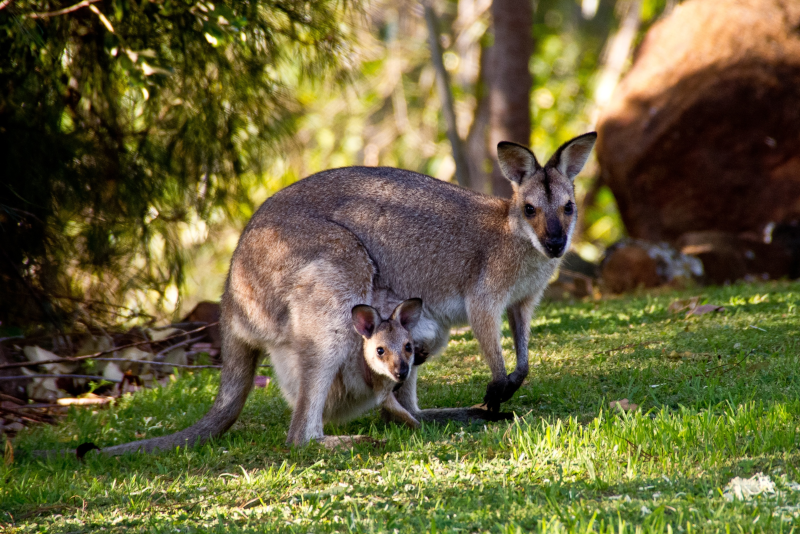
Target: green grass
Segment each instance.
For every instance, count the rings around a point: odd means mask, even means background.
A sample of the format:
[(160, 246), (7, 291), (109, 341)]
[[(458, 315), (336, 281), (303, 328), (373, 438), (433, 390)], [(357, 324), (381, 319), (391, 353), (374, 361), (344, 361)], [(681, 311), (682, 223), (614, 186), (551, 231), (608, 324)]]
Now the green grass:
[[(418, 432), (383, 423), (375, 413), (326, 432), (343, 434), (364, 433), (387, 440), (385, 447), (327, 451), (316, 445), (294, 450), (284, 445), (290, 413), (275, 386), (253, 392), (239, 422), (223, 437), (203, 447), (154, 456), (88, 457), (84, 464), (72, 458), (37, 460), (29, 451), (72, 446), (90, 440), (101, 446), (166, 433), (190, 424), (209, 408), (218, 378), (212, 371), (183, 376), (170, 386), (125, 397), (111, 410), (73, 409), (63, 425), (23, 431), (14, 442), (16, 462), (0, 469), (0, 518), (8, 532), (473, 532), (512, 533), (534, 530), (545, 532), (789, 532), (800, 528), (800, 493), (789, 485), (800, 480), (800, 337), (798, 331), (800, 284), (780, 282), (644, 294), (598, 302), (546, 303), (531, 326), (532, 369), (527, 382), (505, 407), (520, 416), (515, 422), (455, 426), (424, 425)], [(470, 333), (454, 336), (445, 355), (423, 366), (420, 394), (422, 407), (472, 405), (481, 401), (490, 374)], [(734, 476), (748, 477), (760, 471), (772, 477), (778, 493), (728, 503), (721, 491)], [(673, 300), (694, 295), (725, 307), (727, 312), (686, 319), (666, 311)], [(609, 410), (608, 402), (625, 398), (641, 407), (634, 413)], [(503, 344), (510, 365), (514, 358), (508, 330)]]

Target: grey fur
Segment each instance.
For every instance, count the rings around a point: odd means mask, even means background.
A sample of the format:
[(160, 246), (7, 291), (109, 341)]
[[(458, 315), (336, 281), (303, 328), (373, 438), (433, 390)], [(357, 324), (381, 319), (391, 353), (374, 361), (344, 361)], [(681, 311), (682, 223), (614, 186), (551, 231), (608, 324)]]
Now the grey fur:
[[(278, 383), (293, 412), (286, 442), (297, 445), (324, 439), (323, 420), (329, 389), (350, 360), (363, 349), (362, 339), (352, 326), (351, 309), (358, 304), (370, 303), (385, 290), (398, 299), (421, 298), (425, 304), (419, 322), (412, 331), (414, 347), (435, 355), (446, 346), (451, 326), (469, 323), (493, 375), (484, 400), (489, 410), (495, 411), (519, 388), (528, 372), (529, 322), (570, 241), (576, 217), (564, 207), (574, 203), (573, 177), (584, 163), (597, 135), (591, 132), (568, 142), (541, 168), (529, 150), (505, 145), (500, 155), (503, 170), (512, 182), (514, 196), (509, 200), (483, 195), (413, 172), (391, 168), (352, 167), (325, 171), (296, 182), (268, 199), (248, 223), (234, 253), (222, 300), (223, 366), (219, 393), (211, 410), (196, 425), (175, 434), (103, 449), (106, 454), (164, 449), (198, 443), (223, 433), (236, 421), (251, 388), (259, 355), (269, 353)], [(426, 420), (416, 403), (416, 366), (395, 395), (398, 403), (415, 418)], [(507, 376), (501, 348), (501, 315), (507, 311), (516, 349), (516, 369)], [(508, 148), (513, 157), (503, 157)]]

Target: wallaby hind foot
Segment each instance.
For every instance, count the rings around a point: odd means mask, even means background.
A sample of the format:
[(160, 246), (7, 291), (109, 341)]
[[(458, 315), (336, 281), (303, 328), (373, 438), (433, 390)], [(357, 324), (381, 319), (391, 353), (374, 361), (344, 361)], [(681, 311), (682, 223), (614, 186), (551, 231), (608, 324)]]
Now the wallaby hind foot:
[(469, 423), (482, 421), (497, 422), (495, 421), (513, 420), (515, 414), (512, 412), (502, 412), (489, 410), (481, 407), (472, 407), (468, 408), (456, 408), (426, 409), (417, 414), (418, 418), (423, 422), (430, 422), (444, 424), (452, 421), (454, 422)]
[[(492, 411), (482, 407), (477, 406), (468, 408), (452, 408), (430, 409), (421, 410), (413, 414), (414, 420), (424, 423), (432, 423), (445, 424), (449, 422), (468, 423), (484, 421), (492, 422), (508, 420), (513, 420), (515, 414), (512, 412), (506, 412)], [(384, 408), (381, 412), (382, 419), (387, 422), (402, 423), (406, 423), (404, 419)]]

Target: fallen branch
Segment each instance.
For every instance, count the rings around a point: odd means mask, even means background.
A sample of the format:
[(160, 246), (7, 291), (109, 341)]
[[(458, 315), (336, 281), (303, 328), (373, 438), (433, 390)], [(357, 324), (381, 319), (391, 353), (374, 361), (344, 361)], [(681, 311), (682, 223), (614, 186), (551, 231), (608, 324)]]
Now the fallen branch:
[(55, 363), (67, 363), (78, 362), (90, 359), (94, 359), (100, 356), (128, 348), (140, 346), (148, 344), (162, 343), (169, 340), (193, 334), (214, 326), (219, 322), (210, 323), (191, 331), (178, 333), (158, 341), (145, 340), (128, 344), (87, 355), (39, 361), (35, 362), (18, 362), (0, 365), (0, 370), (5, 369), (25, 367), (31, 367), (39, 365)]
[(101, 376), (91, 375), (65, 374), (32, 374), (28, 375), (6, 376), (0, 376), (0, 381), (29, 379), (36, 378), (79, 378), (97, 380), (104, 380), (110, 382), (121, 382), (121, 380), (112, 379)]
[[(220, 369), (223, 365), (215, 365), (211, 364), (207, 365), (183, 364), (145, 360), (134, 360), (123, 358), (96, 358), (96, 361), (125, 362), (155, 365), (177, 367), (179, 368), (196, 369), (215, 368)], [(268, 368), (273, 367), (269, 364), (260, 364), (258, 368)], [(61, 376), (75, 376), (67, 374)]]
[(46, 403), (33, 403), (35, 404), (30, 404), (19, 406), (15, 409), (24, 410), (40, 410), (58, 408), (66, 408), (66, 406), (58, 404)]
[[(204, 365), (182, 364), (145, 360), (135, 360), (124, 358), (96, 358), (96, 361), (123, 362), (145, 364), (161, 366), (166, 366), (182, 368), (191, 368), (195, 369), (212, 368), (221, 368), (221, 365)], [(73, 376), (71, 375), (62, 375), (65, 376)]]
[(197, 342), (201, 340), (202, 336), (201, 337), (191, 338), (165, 348), (154, 355), (154, 360), (168, 353), (177, 348)]
[(0, 400), (4, 400), (12, 402), (22, 406), (27, 406), (22, 400), (16, 397), (0, 393)]
[(37, 422), (52, 422), (54, 418), (48, 415), (28, 412), (24, 412), (20, 410), (12, 408), (4, 407), (0, 407), (0, 413), (4, 412), (12, 414), (16, 416), (30, 421)]
[(24, 18), (43, 19), (66, 14), (76, 11), (81, 8), (86, 7), (93, 3), (100, 1), (101, 0), (83, 0), (77, 4), (60, 10), (49, 12), (35, 13), (31, 13), (24, 16)]
[(69, 508), (68, 505), (60, 505), (50, 505), (38, 508), (20, 515), (16, 519), (17, 521), (21, 521), (28, 518), (44, 514), (49, 514)]

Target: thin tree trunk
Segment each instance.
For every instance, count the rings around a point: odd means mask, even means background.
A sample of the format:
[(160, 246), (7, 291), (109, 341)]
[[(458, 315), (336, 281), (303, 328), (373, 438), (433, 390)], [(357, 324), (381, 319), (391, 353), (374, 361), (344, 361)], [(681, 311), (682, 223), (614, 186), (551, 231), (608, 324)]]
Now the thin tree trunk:
[(597, 87), (595, 91), (594, 106), (592, 113), (592, 123), (595, 124), (599, 115), (609, 103), (632, 51), (634, 41), (640, 27), (641, 19), (642, 0), (618, 0), (618, 10), (622, 18), (619, 27), (609, 38)]
[(429, 43), (432, 62), (436, 71), (437, 86), (442, 106), (442, 111), (446, 124), (448, 138), (451, 144), (456, 169), (455, 175), (457, 183), (464, 187), (471, 187), (469, 168), (462, 141), (458, 134), (453, 100), (449, 77), (443, 62), (443, 53), (440, 42), (440, 36), (438, 28), (438, 18), (431, 4), (431, 0), (423, 1), (425, 17), (428, 28)]
[[(599, 79), (595, 92), (593, 107), (590, 114), (592, 124), (596, 124), (600, 114), (609, 103), (633, 49), (633, 44), (641, 23), (641, 16), (642, 0), (618, 0), (617, 10), (622, 19), (618, 28), (609, 38), (602, 62)], [(582, 235), (586, 228), (586, 213), (594, 206), (599, 192), (603, 185), (602, 176), (599, 171), (587, 187), (587, 191), (579, 203), (579, 214), (576, 235)]]
[(490, 48), (482, 48), (481, 53), (478, 76), (475, 85), (475, 94), (477, 102), (473, 120), (465, 142), (468, 162), (470, 167), (470, 176), (472, 189), (484, 193), (491, 193), (487, 163), (491, 161), (488, 149), (488, 131), (490, 119), (490, 109), (489, 94), (486, 81), (490, 78), (489, 72), (490, 66)]
[[(497, 142), (510, 141), (528, 146), (530, 142), (531, 127), (530, 106), (530, 94), (532, 87), (532, 78), (529, 68), (529, 63), (534, 47), (532, 32), (533, 28), (533, 6), (531, 0), (494, 0), (491, 8), (494, 32), (494, 44), (492, 48), (492, 63), (490, 87), (490, 152), (495, 158)], [(507, 197), (511, 196), (511, 186), (500, 170), (495, 160), (492, 173), (492, 190), (495, 195)]]

